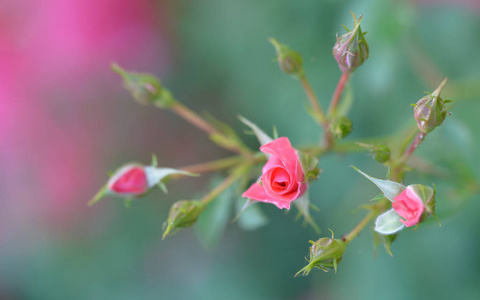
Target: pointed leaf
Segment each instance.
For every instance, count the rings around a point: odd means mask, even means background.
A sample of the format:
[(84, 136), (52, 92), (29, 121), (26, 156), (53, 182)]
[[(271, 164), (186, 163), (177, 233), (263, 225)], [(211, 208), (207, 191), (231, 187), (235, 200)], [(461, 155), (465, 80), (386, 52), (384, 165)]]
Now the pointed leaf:
[(243, 198), (239, 198), (237, 202), (237, 212), (238, 210), (237, 217), (233, 221), (237, 221), (240, 227), (245, 230), (255, 230), (267, 224), (268, 220), (260, 205), (255, 205), (259, 202), (254, 200), (249, 199), (244, 203)]
[(397, 214), (394, 210), (393, 208), (377, 217), (375, 224), (375, 231), (376, 231), (384, 235), (390, 235), (395, 233), (399, 231), (404, 228), (404, 224), (400, 222), (400, 215)]
[(255, 124), (250, 121), (242, 116), (239, 115), (238, 117), (240, 120), (242, 122), (253, 130), (254, 133), (262, 146), (263, 145), (270, 143), (274, 140), (263, 131)]
[(197, 174), (191, 173), (186, 171), (169, 168), (158, 168), (150, 166), (146, 166), (145, 168), (145, 172), (147, 177), (148, 187), (152, 187), (156, 185), (168, 176), (178, 174), (190, 176), (200, 176)]
[(353, 166), (351, 167), (364, 176), (369, 180), (375, 184), (391, 202), (393, 202), (395, 197), (399, 195), (405, 188), (406, 187), (401, 184), (393, 181), (378, 179), (370, 176), (366, 174), (357, 168)]

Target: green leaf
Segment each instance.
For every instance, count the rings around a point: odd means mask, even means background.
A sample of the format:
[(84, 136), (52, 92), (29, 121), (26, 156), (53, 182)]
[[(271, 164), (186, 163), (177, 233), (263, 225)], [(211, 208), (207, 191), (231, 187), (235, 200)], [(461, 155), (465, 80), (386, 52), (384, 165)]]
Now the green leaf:
[(395, 233), (399, 231), (404, 228), (404, 224), (400, 222), (400, 215), (397, 214), (393, 208), (377, 217), (375, 224), (375, 231), (376, 231), (381, 234), (386, 235), (390, 235)]
[[(232, 192), (234, 188), (233, 186), (226, 190), (212, 201), (208, 205), (198, 218), (195, 228), (195, 235), (205, 249), (212, 249), (217, 247), (228, 223), (230, 217), (232, 205)], [(212, 187), (220, 184), (222, 178), (218, 178), (213, 181)]]
[(240, 115), (238, 117), (240, 120), (242, 122), (249, 127), (250, 127), (256, 136), (262, 146), (269, 143), (273, 141), (273, 139), (269, 136), (256, 125), (247, 119)]
[(393, 202), (395, 197), (399, 195), (405, 188), (406, 187), (401, 184), (393, 181), (378, 179), (370, 176), (366, 174), (357, 168), (353, 166), (351, 167), (361, 174), (376, 185), (391, 202)]

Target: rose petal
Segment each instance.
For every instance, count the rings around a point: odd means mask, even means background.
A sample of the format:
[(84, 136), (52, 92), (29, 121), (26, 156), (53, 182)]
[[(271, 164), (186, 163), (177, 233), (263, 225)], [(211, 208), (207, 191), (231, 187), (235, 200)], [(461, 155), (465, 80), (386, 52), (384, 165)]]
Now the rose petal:
[[(292, 175), (297, 176), (298, 157), (295, 150), (292, 146), (288, 138), (284, 137), (281, 137), (267, 144), (260, 147), (260, 150), (265, 153), (271, 154), (272, 156), (276, 156), (282, 163), (287, 171)], [(303, 173), (303, 169), (301, 172)]]
[(399, 220), (407, 227), (415, 225), (419, 222), (424, 210), (424, 205), (421, 199), (411, 188), (407, 187), (403, 192), (394, 198), (394, 203), (391, 204), (393, 208), (403, 219)]
[(257, 183), (255, 183), (248, 189), (242, 195), (242, 197), (248, 198), (254, 200), (273, 204), (277, 206), (278, 208), (283, 209), (283, 208), (290, 209), (290, 202), (286, 201), (282, 201), (278, 199), (272, 198), (267, 195), (263, 186)]
[(145, 193), (148, 189), (147, 178), (143, 166), (132, 165), (128, 165), (118, 171), (114, 175), (109, 181), (107, 186), (110, 191), (117, 194), (122, 195), (137, 195)]

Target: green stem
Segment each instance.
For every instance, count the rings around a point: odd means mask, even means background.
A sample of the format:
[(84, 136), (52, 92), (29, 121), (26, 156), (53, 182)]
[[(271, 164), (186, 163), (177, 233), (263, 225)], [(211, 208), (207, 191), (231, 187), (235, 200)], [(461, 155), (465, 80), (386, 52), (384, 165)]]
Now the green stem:
[(328, 124), (327, 119), (324, 113), (316, 96), (313, 91), (309, 82), (305, 74), (302, 72), (299, 76), (301, 83), (306, 94), (311, 104), (318, 122), (325, 128), (326, 126), (328, 129)]
[(198, 128), (204, 131), (209, 135), (216, 134), (222, 135), (220, 134), (222, 133), (212, 126), (201, 117), (193, 111), (179, 102), (176, 102), (169, 108), (173, 111), (178, 115)]
[(251, 166), (250, 164), (246, 164), (244, 165), (239, 167), (234, 170), (225, 180), (203, 197), (200, 201), (202, 202), (206, 205), (216, 198), (219, 195), (244, 175), (245, 171), (249, 169)]
[(241, 154), (246, 157), (250, 160), (253, 160), (253, 154), (250, 150), (240, 143), (236, 142), (232, 143), (230, 139), (206, 121), (203, 118), (193, 111), (179, 102), (176, 102), (169, 108), (173, 111), (178, 115), (193, 125), (207, 133), (210, 136), (216, 136), (226, 141), (222, 146), (222, 147), (231, 151)]
[(378, 212), (376, 209), (372, 209), (358, 224), (356, 227), (351, 230), (348, 234), (343, 237), (343, 241), (347, 244), (349, 243), (363, 230), (366, 225), (368, 225), (371, 220), (376, 216)]

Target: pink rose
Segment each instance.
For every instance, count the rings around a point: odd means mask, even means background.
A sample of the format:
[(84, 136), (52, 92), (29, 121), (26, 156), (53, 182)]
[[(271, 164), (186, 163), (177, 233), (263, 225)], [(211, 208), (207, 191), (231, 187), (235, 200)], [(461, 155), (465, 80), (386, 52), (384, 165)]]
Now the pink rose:
[(406, 220), (400, 219), (400, 221), (408, 227), (415, 225), (419, 222), (425, 208), (423, 203), (421, 199), (413, 189), (410, 185), (402, 191), (402, 193), (395, 197), (392, 206), (395, 211)]
[(147, 175), (143, 166), (139, 165), (127, 165), (116, 172), (110, 179), (107, 184), (107, 189), (111, 192), (118, 195), (129, 196), (134, 196), (143, 194), (147, 192), (149, 188), (149, 185), (147, 179)]
[(262, 170), (261, 184), (255, 183), (246, 191), (241, 196), (263, 202), (275, 204), (280, 209), (285, 208), (290, 209), (290, 203), (303, 195), (307, 188), (307, 184), (304, 181), (304, 172), (297, 156), (296, 151), (291, 145), (289, 139), (285, 137), (281, 137), (259, 148), (261, 151), (272, 155), (264, 166)]

